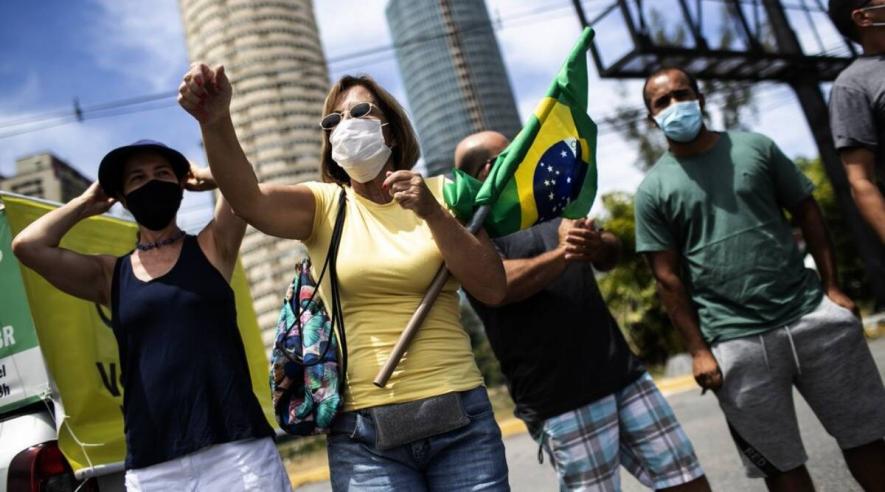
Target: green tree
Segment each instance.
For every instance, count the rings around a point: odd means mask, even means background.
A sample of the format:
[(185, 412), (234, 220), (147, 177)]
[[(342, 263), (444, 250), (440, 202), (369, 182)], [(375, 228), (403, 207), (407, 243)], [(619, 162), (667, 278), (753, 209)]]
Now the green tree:
[(840, 284), (842, 288), (855, 302), (859, 302), (863, 305), (872, 305), (873, 301), (866, 270), (862, 259), (857, 251), (849, 225), (842, 215), (831, 184), (819, 158), (812, 159), (798, 158), (796, 162), (801, 171), (811, 180), (815, 187), (813, 194), (821, 209), (834, 245)]
[(601, 199), (606, 211), (604, 228), (621, 238), (623, 249), (622, 257), (617, 267), (600, 278), (599, 284), (610, 310), (617, 320), (626, 337), (638, 355), (648, 363), (661, 364), (665, 362), (668, 356), (683, 351), (681, 340), (669, 320), (656, 294), (655, 281), (643, 257), (636, 253), (634, 234), (635, 227), (633, 195), (622, 192), (604, 194)]

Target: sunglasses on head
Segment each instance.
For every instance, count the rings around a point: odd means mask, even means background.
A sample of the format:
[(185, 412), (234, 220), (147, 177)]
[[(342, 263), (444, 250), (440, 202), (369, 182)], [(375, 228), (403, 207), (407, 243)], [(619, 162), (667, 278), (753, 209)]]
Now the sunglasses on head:
[[(324, 116), (320, 122), (320, 126), (325, 130), (332, 130), (348, 115), (352, 118), (364, 118), (370, 115), (373, 108), (377, 110), (377, 106), (370, 102), (362, 102), (356, 104), (349, 109), (341, 112), (333, 112)], [(378, 111), (379, 115), (381, 113), (379, 109)]]

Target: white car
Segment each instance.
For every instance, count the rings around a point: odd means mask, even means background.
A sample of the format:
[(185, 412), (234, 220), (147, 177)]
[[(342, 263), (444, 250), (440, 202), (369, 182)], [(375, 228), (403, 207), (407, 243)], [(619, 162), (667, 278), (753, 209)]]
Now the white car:
[(51, 409), (51, 403), (38, 402), (0, 416), (0, 491), (17, 492), (104, 492), (125, 491), (123, 470), (104, 469), (104, 475), (91, 477), (76, 477), (59, 449), (57, 443), (57, 435)]
[[(20, 268), (10, 248), (11, 235), (3, 211), (3, 203), (0, 201), (0, 290), (0, 492), (111, 492), (125, 490), (123, 463), (91, 467), (75, 473), (59, 447), (55, 412), (64, 415), (60, 400), (50, 398), (55, 383), (49, 375), (44, 365), (43, 350), (31, 327), (30, 333), (22, 320), (31, 321), (30, 300), (21, 292)], [(0, 198), (12, 195), (0, 192)]]

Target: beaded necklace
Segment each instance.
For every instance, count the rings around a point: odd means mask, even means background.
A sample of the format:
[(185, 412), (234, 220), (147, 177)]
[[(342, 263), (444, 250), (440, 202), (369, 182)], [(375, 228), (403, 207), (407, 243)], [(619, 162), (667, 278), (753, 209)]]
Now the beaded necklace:
[(146, 243), (137, 243), (136, 248), (141, 251), (146, 251), (168, 245), (174, 243), (184, 237), (186, 233), (180, 229), (178, 233), (171, 237), (154, 242)]

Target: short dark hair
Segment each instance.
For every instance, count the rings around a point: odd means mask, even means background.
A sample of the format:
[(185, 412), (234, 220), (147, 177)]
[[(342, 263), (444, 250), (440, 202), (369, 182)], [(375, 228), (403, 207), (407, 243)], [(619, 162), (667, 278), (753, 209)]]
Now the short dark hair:
[(669, 72), (678, 72), (683, 74), (689, 83), (691, 89), (700, 97), (701, 93), (698, 81), (694, 75), (682, 68), (674, 66), (664, 66), (651, 73), (644, 81), (642, 92), (644, 103), (648, 111), (651, 111), (651, 102), (647, 93), (647, 88), (650, 81), (654, 78), (662, 74)]
[(839, 32), (845, 37), (855, 42), (860, 43), (860, 33), (852, 18), (852, 12), (863, 7), (864, 5), (868, 4), (870, 0), (830, 0), (828, 6), (828, 13), (831, 20), (834, 24)]
[(486, 163), (495, 156), (486, 145), (477, 145), (470, 148), (460, 156), (460, 160), (456, 163), (456, 167), (462, 170), (473, 177), (477, 177), (478, 173)]
[[(323, 116), (334, 110), (334, 105), (340, 95), (347, 90), (355, 86), (361, 86), (373, 95), (374, 102), (387, 119), (392, 136), (396, 143), (392, 150), (391, 157), (394, 170), (407, 170), (412, 168), (420, 156), (420, 149), (417, 137), (405, 111), (395, 98), (368, 75), (361, 75), (357, 76), (345, 75), (338, 80), (330, 89), (326, 97), (323, 110)], [(323, 181), (350, 185), (350, 179), (346, 172), (333, 160), (331, 154), (330, 131), (323, 131), (321, 153), (321, 173)]]

